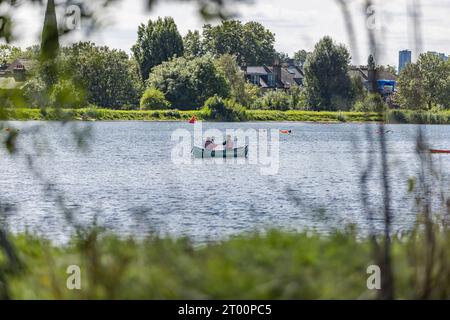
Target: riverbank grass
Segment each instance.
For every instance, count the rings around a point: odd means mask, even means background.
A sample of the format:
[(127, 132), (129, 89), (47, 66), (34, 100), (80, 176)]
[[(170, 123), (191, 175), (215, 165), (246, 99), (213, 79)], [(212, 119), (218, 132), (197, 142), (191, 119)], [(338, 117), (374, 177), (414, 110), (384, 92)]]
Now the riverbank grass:
[[(119, 237), (92, 230), (73, 238), (69, 245), (55, 245), (41, 238), (23, 234), (10, 237), (23, 267), (17, 272), (7, 271), (5, 279), (10, 290), (10, 297), (16, 299), (370, 299), (376, 297), (377, 291), (367, 289), (367, 267), (374, 264), (370, 239), (359, 237), (354, 229), (349, 228), (345, 231), (335, 232), (325, 236), (307, 232), (297, 233), (281, 231), (270, 231), (264, 234), (248, 234), (204, 245), (194, 245), (187, 239), (174, 240), (155, 236), (142, 240)], [(395, 297), (403, 299), (415, 299), (421, 296), (423, 287), (422, 270), (425, 264), (426, 242), (421, 232), (413, 232), (400, 238), (392, 237), (392, 262), (395, 279)], [(450, 253), (450, 232), (436, 230), (435, 258), (431, 278), (433, 284), (429, 298), (450, 299), (450, 266), (447, 258)], [(72, 265), (79, 266), (81, 273), (81, 290), (69, 290), (66, 286), (68, 276), (67, 268)], [(0, 266), (6, 271), (5, 257), (0, 254)]]
[[(450, 124), (450, 110), (444, 110), (435, 112), (431, 112), (408, 110), (391, 110), (384, 114), (375, 113), (353, 112), (312, 111), (292, 110), (287, 111), (267, 110), (246, 110), (245, 115), (246, 121), (285, 121), (308, 122), (343, 123), (348, 122), (379, 122), (384, 121), (388, 123), (434, 124)], [(185, 111), (177, 110), (150, 110), (146, 111), (136, 110), (117, 110), (93, 108), (86, 108), (66, 110), (61, 110), (47, 109), (43, 110), (37, 109), (20, 108), (16, 109), (3, 110), (0, 120), (57, 120), (104, 121), (125, 121), (129, 120), (142, 121), (186, 121), (194, 116), (199, 120), (208, 120), (208, 114), (202, 110), (189, 110)]]

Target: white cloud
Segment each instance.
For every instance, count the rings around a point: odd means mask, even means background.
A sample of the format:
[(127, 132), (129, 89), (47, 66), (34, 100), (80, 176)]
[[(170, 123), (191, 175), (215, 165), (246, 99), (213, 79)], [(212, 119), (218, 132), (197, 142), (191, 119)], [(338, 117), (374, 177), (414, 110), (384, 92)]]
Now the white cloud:
[[(263, 24), (276, 34), (276, 49), (291, 54), (299, 49), (312, 50), (316, 42), (325, 35), (330, 35), (337, 41), (350, 45), (343, 16), (336, 0), (308, 1), (289, 0), (256, 0), (250, 3), (236, 3), (233, 8), (239, 13), (239, 19), (245, 22), (253, 20)], [(82, 39), (122, 49), (128, 52), (135, 41), (138, 25), (158, 16), (173, 16), (181, 33), (185, 34), (189, 29), (200, 29), (204, 23), (199, 14), (195, 2), (160, 1), (152, 11), (148, 12), (144, 5), (145, 1), (123, 0), (102, 12), (103, 21), (107, 23), (102, 29), (86, 37), (80, 30), (62, 42), (66, 43)], [(379, 48), (381, 52), (380, 62), (396, 65), (399, 50), (413, 47), (411, 28), (407, 13), (407, 0), (394, 0), (388, 1), (376, 0), (376, 4), (384, 27), (377, 32), (381, 44)], [(429, 50), (450, 53), (450, 41), (447, 34), (450, 29), (450, 4), (448, 0), (422, 1), (422, 19), (423, 47), (425, 51)], [(43, 9), (35, 5), (25, 5), (15, 13), (19, 20), (15, 30), (19, 45), (26, 46), (37, 42), (43, 19)], [(364, 63), (369, 53), (366, 20), (363, 9), (364, 0), (347, 0), (355, 28), (359, 60), (353, 63)]]

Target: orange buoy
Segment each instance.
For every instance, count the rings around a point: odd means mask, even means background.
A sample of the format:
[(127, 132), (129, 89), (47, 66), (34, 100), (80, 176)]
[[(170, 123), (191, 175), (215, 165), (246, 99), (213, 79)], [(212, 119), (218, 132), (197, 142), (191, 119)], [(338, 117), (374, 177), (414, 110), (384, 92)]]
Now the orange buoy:
[(291, 130), (280, 130), (280, 133), (285, 134), (289, 134), (293, 131)]

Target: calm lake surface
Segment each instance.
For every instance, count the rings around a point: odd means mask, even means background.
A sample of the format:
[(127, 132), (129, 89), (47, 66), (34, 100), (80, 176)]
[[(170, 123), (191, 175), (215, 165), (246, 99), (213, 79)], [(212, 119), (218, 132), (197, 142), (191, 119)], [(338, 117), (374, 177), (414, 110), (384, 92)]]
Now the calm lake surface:
[[(94, 217), (99, 225), (119, 234), (141, 236), (151, 232), (173, 236), (188, 236), (197, 242), (220, 240), (235, 234), (280, 227), (289, 230), (315, 229), (323, 233), (355, 223), (362, 232), (368, 231), (367, 217), (361, 201), (360, 178), (369, 158), (373, 158), (377, 167), (379, 154), (369, 149), (371, 141), (376, 144), (378, 124), (320, 124), (298, 123), (203, 123), (203, 129), (283, 129), (292, 130), (292, 135), (280, 135), (278, 173), (270, 176), (261, 174), (261, 164), (236, 164), (233, 159), (220, 164), (209, 160), (199, 164), (174, 164), (171, 159), (171, 152), (177, 142), (170, 139), (174, 130), (183, 128), (193, 133), (193, 125), (179, 122), (121, 122), (69, 123), (64, 126), (56, 122), (13, 122), (8, 124), (21, 128), (18, 144), (21, 153), (13, 157), (8, 156), (2, 144), (0, 152), (0, 199), (2, 218), (15, 233), (27, 230), (40, 233), (56, 241), (64, 241), (72, 231), (59, 204), (63, 201), (78, 223), (92, 224)], [(398, 231), (407, 230), (415, 222), (414, 195), (408, 192), (407, 180), (418, 173), (418, 158), (415, 152), (415, 141), (418, 125), (388, 125), (388, 156), (392, 177), (394, 228)], [(450, 148), (450, 126), (422, 126), (427, 138), (433, 148)], [(369, 176), (370, 201), (376, 213), (375, 227), (382, 231), (380, 176), (375, 173)], [(88, 151), (80, 151), (73, 137), (73, 125), (80, 129), (91, 127)], [(445, 172), (450, 164), (450, 155), (433, 155), (436, 166)], [(446, 187), (449, 180), (446, 174), (442, 181)], [(366, 134), (366, 129), (374, 133), (370, 139)], [(29, 168), (30, 159), (34, 167), (34, 174)], [(0, 135), (2, 141), (6, 136), (3, 131)]]

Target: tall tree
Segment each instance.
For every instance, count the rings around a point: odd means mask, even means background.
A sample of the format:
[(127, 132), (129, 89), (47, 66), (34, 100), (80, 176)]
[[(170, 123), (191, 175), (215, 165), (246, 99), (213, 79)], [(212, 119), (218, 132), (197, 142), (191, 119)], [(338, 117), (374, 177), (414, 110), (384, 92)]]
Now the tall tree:
[(311, 53), (307, 51), (302, 49), (294, 53), (294, 60), (297, 65), (303, 67), (307, 59), (307, 58)]
[(265, 28), (260, 24), (256, 22), (250, 22), (243, 24), (237, 20), (227, 20), (216, 26), (206, 25), (203, 28), (203, 46), (206, 52), (210, 52), (213, 56), (218, 57), (224, 54), (228, 54), (236, 56), (237, 61), (239, 65), (256, 65), (272, 63), (275, 53), (274, 45), (275, 39), (274, 34)]
[(317, 110), (334, 110), (348, 108), (353, 95), (351, 81), (348, 72), (348, 66), (350, 62), (350, 54), (345, 46), (335, 44), (331, 37), (326, 36), (315, 45), (314, 51), (308, 59), (305, 68), (306, 90), (307, 101), (310, 106)]
[(228, 54), (226, 54), (221, 56), (215, 60), (216, 65), (219, 71), (223, 73), (230, 89), (230, 94), (231, 98), (235, 99), (238, 103), (246, 107), (250, 107), (256, 99), (259, 92), (259, 88), (246, 80), (243, 72), (237, 64), (236, 57)]
[(276, 57), (280, 63), (285, 63), (289, 62), (290, 58), (288, 54), (284, 52), (277, 52), (276, 55)]
[(208, 24), (203, 27), (204, 48), (206, 52), (210, 53), (214, 56), (217, 57), (224, 54), (231, 54), (236, 56), (239, 61), (243, 61), (243, 55), (242, 36), (243, 30), (241, 22), (236, 20), (227, 20), (216, 26), (212, 26)]
[(73, 82), (80, 86), (86, 93), (86, 97), (89, 103), (108, 108), (117, 109), (127, 106), (132, 106), (137, 108), (142, 91), (142, 83), (140, 80), (138, 69), (134, 61), (129, 59), (128, 55), (123, 51), (109, 48), (105, 46), (96, 46), (90, 42), (79, 42), (64, 50), (65, 55), (64, 59), (64, 63), (67, 67), (67, 73), (73, 77)]
[(401, 72), (398, 79), (398, 88), (399, 90), (397, 100), (403, 108), (412, 109), (426, 109), (430, 110), (433, 106), (437, 106), (446, 108), (450, 108), (450, 62), (446, 62), (442, 60), (434, 54), (431, 53), (421, 54), (417, 63), (408, 64)]
[(402, 108), (409, 109), (424, 109), (426, 106), (426, 102), (423, 81), (419, 66), (417, 64), (411, 63), (412, 64), (407, 64), (400, 74), (397, 83), (398, 89), (398, 93), (396, 96), (396, 100), (398, 101)]
[(138, 38), (136, 44), (132, 46), (132, 51), (137, 62), (138, 62), (142, 79), (144, 80), (148, 79), (151, 69), (155, 66), (174, 57), (182, 56), (184, 51), (183, 46), (183, 40), (172, 17), (159, 18), (155, 21), (149, 20), (147, 24), (141, 24), (138, 29)]
[(200, 34), (198, 30), (193, 31), (189, 30), (187, 34), (183, 37), (184, 53), (185, 57), (199, 57), (204, 54), (203, 53), (202, 42)]
[(43, 76), (45, 83), (49, 86), (53, 85), (57, 80), (57, 64), (54, 62), (58, 55), (59, 51), (59, 36), (55, 8), (54, 0), (48, 0), (45, 15), (44, 22), (41, 39), (41, 49), (40, 56)]
[(252, 21), (247, 23), (243, 27), (243, 34), (242, 45), (244, 49), (244, 55), (245, 61), (247, 65), (253, 65), (272, 64), (276, 52), (274, 48), (275, 39), (275, 35), (261, 24), (257, 22)]
[(448, 105), (448, 101), (446, 101), (447, 80), (449, 79), (450, 71), (449, 64), (433, 53), (427, 53), (425, 54), (421, 54), (417, 62), (423, 82), (423, 87), (427, 106), (429, 110), (434, 105)]

